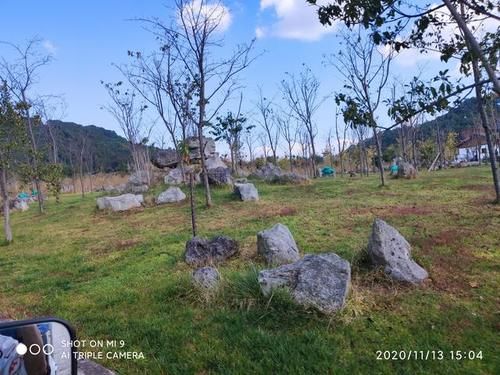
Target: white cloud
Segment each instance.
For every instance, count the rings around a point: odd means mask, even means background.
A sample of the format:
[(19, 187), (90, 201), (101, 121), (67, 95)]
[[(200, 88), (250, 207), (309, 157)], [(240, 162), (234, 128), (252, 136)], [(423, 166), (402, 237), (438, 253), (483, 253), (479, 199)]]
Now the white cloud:
[(57, 47), (49, 40), (44, 40), (42, 44), (43, 48), (47, 51), (47, 53), (51, 54), (55, 54), (57, 50)]
[[(308, 41), (315, 41), (327, 34), (335, 31), (335, 27), (331, 27), (324, 26), (319, 22), (316, 11), (317, 8), (307, 4), (304, 0), (260, 0), (260, 10), (272, 9), (277, 20), (270, 25), (260, 26), (256, 27), (256, 38), (262, 38), (267, 36)], [(323, 1), (318, 1), (319, 5)]]
[[(230, 26), (232, 22), (232, 16), (230, 10), (221, 2), (223, 1), (216, 0), (212, 2), (203, 0), (194, 0), (184, 6), (182, 13), (187, 23), (194, 24), (200, 15), (202, 22), (207, 18), (209, 22), (213, 22), (217, 27), (216, 31), (221, 32), (225, 32)], [(179, 18), (178, 22), (181, 22)]]

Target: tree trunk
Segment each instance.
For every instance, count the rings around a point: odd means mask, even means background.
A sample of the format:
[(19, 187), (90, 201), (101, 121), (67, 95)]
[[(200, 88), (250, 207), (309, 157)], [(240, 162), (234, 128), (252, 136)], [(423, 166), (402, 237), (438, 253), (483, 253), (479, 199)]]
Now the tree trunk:
[[(480, 80), (480, 73), (477, 58), (472, 61), (474, 75), (474, 79), (476, 84), (475, 90), (477, 103), (482, 125), (484, 130), (489, 154), (490, 163), (492, 174), (496, 198), (495, 199), (495, 203), (500, 203), (500, 186), (495, 151), (492, 140), (491, 132), (484, 107), (481, 90), (481, 86), (477, 85)], [(480, 153), (478, 157), (480, 160)]]
[(200, 153), (201, 167), (203, 178), (205, 193), (206, 205), (208, 208), (212, 206), (212, 200), (209, 182), (207, 170), (205, 162), (205, 145), (203, 141), (203, 126), (205, 119), (205, 105), (204, 90), (203, 85), (201, 85), (200, 92), (199, 118), (198, 129), (198, 139), (200, 147)]
[(5, 239), (7, 243), (11, 243), (13, 241), (13, 237), (11, 228), (10, 223), (10, 215), (9, 198), (7, 188), (7, 172), (5, 168), (0, 171), (0, 191), (2, 195), (3, 205), (4, 227)]
[[(29, 134), (30, 136), (32, 152), (33, 152), (32, 161), (32, 167), (35, 174), (33, 181), (37, 192), (37, 198), (39, 209), (39, 214), (44, 212), (43, 202), (43, 198), (41, 190), (40, 179), (38, 168), (37, 153), (37, 146), (35, 136), (34, 136), (32, 120), (29, 110), (30, 109), (26, 109), (25, 114), (27, 121)], [(26, 98), (24, 90), (21, 94), (23, 102), (28, 105), (27, 99)]]
[(292, 157), (293, 159), (292, 152), (292, 148), (291, 143), (288, 144), (289, 152), (289, 159), (290, 167), (290, 171), (293, 172), (293, 162)]
[(192, 232), (194, 238), (197, 234), (196, 216), (194, 200), (193, 178), (193, 170), (189, 170), (189, 177), (190, 205)]
[[(476, 65), (478, 57), (481, 60), (489, 78), (493, 85), (493, 89), (497, 95), (500, 95), (500, 82), (498, 79), (494, 69), (482, 51), (479, 44), (472, 33), (468, 27), (466, 22), (462, 16), (457, 10), (450, 0), (443, 0), (443, 1), (449, 10), (453, 18), (454, 18), (463, 34), (465, 40), (468, 46), (469, 51), (476, 56)], [(463, 11), (463, 3), (462, 6), (462, 13)]]
[(58, 163), (58, 154), (56, 140), (54, 135), (52, 129), (51, 125), (47, 124), (46, 127), (47, 125), (48, 132), (51, 139), (52, 147), (52, 151), (53, 155), (52, 156), (54, 165)]
[(383, 168), (382, 161), (382, 157), (381, 142), (375, 127), (373, 127), (374, 138), (376, 142), (377, 158), (377, 163), (381, 179), (381, 186), (385, 186), (384, 170)]
[[(314, 142), (314, 136), (312, 132), (312, 131), (308, 131), (310, 140), (311, 148), (312, 153), (311, 158), (312, 161), (311, 164), (313, 170), (312, 173), (313, 178), (315, 178), (319, 175), (318, 174), (316, 163), (316, 152)], [(312, 125), (311, 123), (310, 128), (312, 130)]]

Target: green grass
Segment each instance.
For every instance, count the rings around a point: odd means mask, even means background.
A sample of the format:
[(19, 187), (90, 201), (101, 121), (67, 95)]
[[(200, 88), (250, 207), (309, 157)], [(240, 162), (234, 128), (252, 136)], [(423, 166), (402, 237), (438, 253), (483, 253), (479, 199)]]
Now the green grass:
[[(421, 174), (416, 180), (390, 180), (388, 187), (380, 189), (376, 177), (324, 179), (302, 186), (281, 186), (256, 183), (262, 199), (256, 203), (235, 201), (229, 189), (214, 189), (214, 208), (202, 209), (203, 193), (197, 189), (199, 231), (203, 235), (227, 234), (240, 242), (241, 254), (220, 267), (223, 283), (220, 293), (210, 298), (198, 294), (190, 284), (190, 269), (183, 261), (184, 244), (191, 237), (188, 203), (147, 208), (127, 213), (102, 213), (95, 210), (95, 194), (83, 199), (73, 195), (63, 196), (60, 206), (49, 200), (46, 215), (38, 216), (34, 206), (29, 212), (12, 214), (15, 243), (0, 247), (0, 315), (18, 319), (46, 315), (58, 316), (73, 322), (81, 339), (124, 339), (128, 351), (142, 351), (146, 358), (138, 361), (108, 360), (101, 362), (121, 374), (249, 374), (253, 373), (272, 374), (383, 374), (491, 374), (500, 373), (498, 357), (500, 316), (498, 295), (500, 259), (500, 208), (489, 203), (493, 197), (488, 168), (468, 168)], [(256, 277), (263, 264), (256, 254), (256, 233), (278, 222), (288, 225), (303, 253), (335, 252), (353, 263), (352, 291), (345, 309), (334, 317), (296, 307), (286, 293), (277, 293), (270, 299), (260, 295)], [(372, 221), (377, 215), (396, 227), (412, 244), (414, 258), (428, 269), (431, 279), (419, 288), (393, 284), (379, 272), (365, 267), (363, 257)], [(483, 359), (474, 361), (376, 361), (376, 350), (482, 350)]]

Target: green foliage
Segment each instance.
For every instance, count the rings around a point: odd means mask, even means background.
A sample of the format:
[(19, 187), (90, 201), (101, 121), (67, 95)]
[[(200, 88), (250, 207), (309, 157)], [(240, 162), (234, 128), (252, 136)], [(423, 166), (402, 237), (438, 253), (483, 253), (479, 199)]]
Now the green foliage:
[[(64, 175), (70, 175), (72, 170), (71, 164), (76, 162), (78, 144), (86, 137), (86, 152), (93, 157), (93, 164), (95, 172), (123, 172), (127, 171), (127, 166), (131, 158), (130, 150), (126, 140), (113, 131), (92, 125), (84, 126), (75, 123), (51, 120), (50, 125), (57, 145), (59, 162), (63, 165)], [(50, 147), (51, 141), (45, 125), (36, 128), (36, 136), (40, 141), (40, 147), (47, 150)]]
[(24, 150), (27, 144), (27, 135), (25, 126), (18, 108), (13, 103), (5, 82), (0, 88), (0, 169), (10, 170), (12, 168), (15, 161), (15, 155)]
[(47, 188), (51, 194), (55, 197), (57, 203), (61, 202), (60, 201), (60, 197), (62, 186), (62, 181), (64, 177), (63, 170), (63, 164), (58, 164), (50, 163), (44, 165), (44, 170), (42, 176), (42, 180), (47, 183)]
[(394, 144), (391, 144), (383, 150), (383, 160), (386, 162), (391, 162), (396, 156), (396, 149)]
[(450, 132), (447, 136), (444, 147), (444, 155), (446, 160), (450, 161), (454, 160), (455, 156), (457, 152), (457, 146), (458, 142), (457, 139), (458, 135), (454, 132)]
[[(448, 6), (442, 2), (422, 9), (410, 2), (398, 0), (331, 0), (319, 5), (318, 14), (321, 23), (330, 25), (337, 21), (342, 21), (350, 30), (358, 24), (370, 31), (373, 43), (390, 46), (396, 51), (409, 48), (417, 48), (422, 54), (431, 51), (439, 51), (441, 60), (446, 62), (452, 58), (460, 60), (460, 72), (465, 76), (470, 76), (471, 62), (479, 57), (477, 52), (473, 53), (471, 49), (471, 42), (464, 39), (463, 32), (452, 33), (447, 40), (441, 34), (450, 23), (456, 22), (454, 16), (438, 10)], [(398, 124), (422, 112), (433, 114), (448, 108), (451, 98), (460, 99), (460, 95), (470, 87), (450, 80), (447, 71), (441, 71), (428, 82), (424, 82), (415, 76), (409, 85), (409, 93), (391, 102), (388, 113)], [(452, 6), (458, 11), (458, 3), (463, 7), (462, 19), (466, 23), (474, 19), (492, 17), (499, 18), (493, 14), (496, 8), (490, 0), (481, 0), (477, 2), (452, 2)], [(500, 44), (500, 31), (492, 33), (486, 33), (478, 42), (481, 52), (484, 57), (481, 61), (487, 61), (491, 68), (498, 65), (498, 48)], [(346, 105), (348, 118), (355, 124), (364, 122), (359, 110), (363, 104), (348, 97), (340, 98)], [(317, 0), (305, 0), (310, 3), (317, 5)], [(475, 26), (470, 26), (473, 32)], [(489, 80), (493, 79), (489, 74)]]
[(432, 139), (428, 139), (420, 143), (419, 148), (418, 146), (420, 153), (420, 159), (423, 166), (429, 167), (432, 163), (434, 159), (436, 156), (436, 143)]
[(225, 117), (217, 116), (217, 123), (212, 125), (210, 133), (215, 136), (215, 140), (223, 140), (228, 143), (232, 143), (234, 139), (236, 139), (240, 136), (242, 132), (247, 131), (255, 127), (254, 125), (244, 126), (247, 120), (244, 116), (235, 117), (232, 112), (228, 112)]

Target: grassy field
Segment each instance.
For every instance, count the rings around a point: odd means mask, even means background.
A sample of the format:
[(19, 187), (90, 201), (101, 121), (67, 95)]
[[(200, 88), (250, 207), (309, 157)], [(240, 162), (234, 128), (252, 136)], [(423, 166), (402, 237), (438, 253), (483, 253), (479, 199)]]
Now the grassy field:
[[(183, 261), (184, 246), (190, 235), (188, 204), (151, 207), (124, 213), (102, 213), (95, 210), (95, 194), (82, 199), (74, 195), (63, 196), (60, 206), (49, 200), (46, 215), (38, 216), (34, 207), (29, 212), (13, 214), (15, 242), (10, 246), (0, 246), (0, 315), (18, 319), (46, 315), (58, 316), (73, 323), (81, 338), (125, 340), (125, 350), (144, 352), (145, 360), (108, 360), (101, 362), (121, 374), (321, 374), (325, 373), (344, 374), (500, 374), (499, 334), (500, 207), (490, 205), (493, 195), (488, 168), (468, 168), (421, 174), (416, 180), (390, 180), (388, 188), (380, 189), (376, 177), (323, 179), (304, 186), (275, 186), (256, 182), (262, 201), (254, 203), (236, 201), (228, 188), (214, 190), (215, 208), (198, 210), (201, 235), (227, 234), (240, 242), (242, 253), (219, 268), (225, 282), (219, 294), (208, 300), (190, 286), (190, 269)], [(330, 317), (295, 306), (285, 292), (269, 298), (261, 297), (256, 279), (257, 272), (265, 267), (256, 254), (256, 233), (278, 222), (288, 225), (303, 253), (335, 252), (353, 263), (352, 290), (346, 307), (341, 313)], [(429, 271), (430, 279), (423, 286), (411, 287), (393, 283), (378, 271), (367, 269), (362, 257), (374, 217), (381, 217), (399, 230), (413, 246), (413, 257)], [(375, 359), (377, 350), (443, 350), (444, 360), (385, 361)], [(482, 351), (483, 360), (451, 360), (448, 353), (452, 350)], [(197, 199), (202, 207), (202, 193), (199, 189)]]

